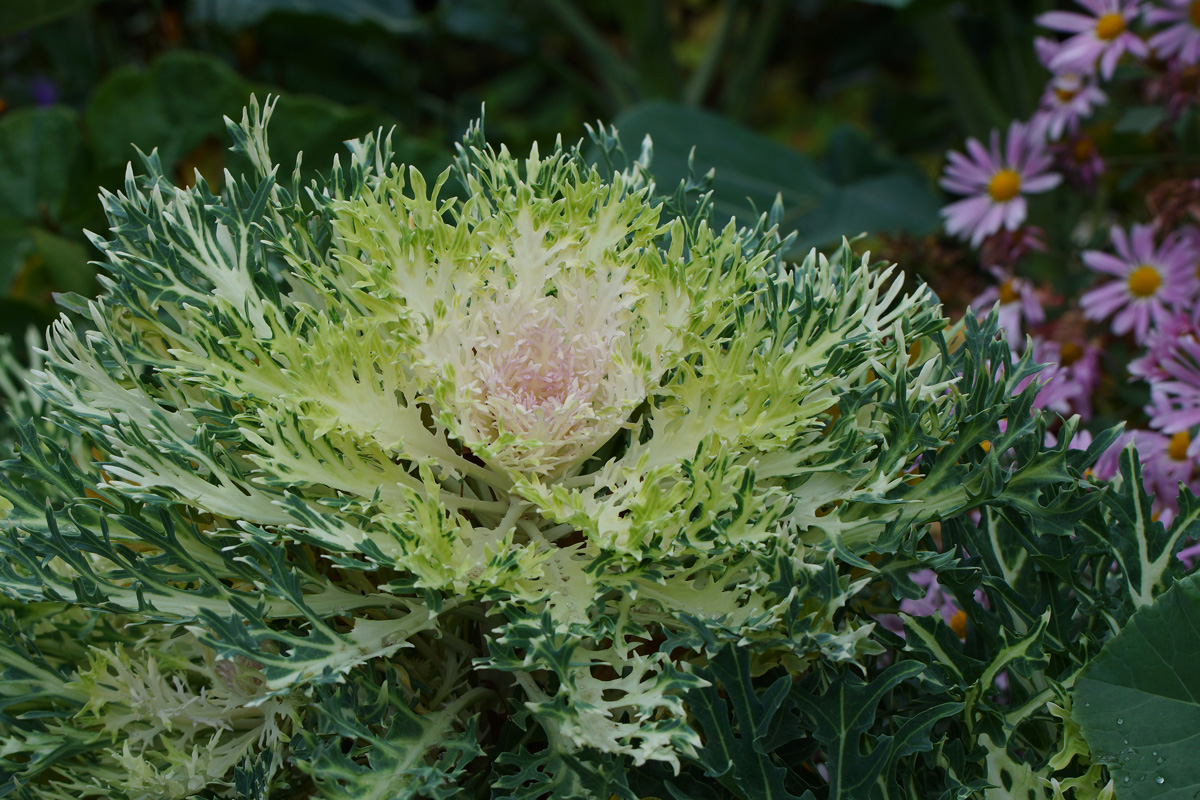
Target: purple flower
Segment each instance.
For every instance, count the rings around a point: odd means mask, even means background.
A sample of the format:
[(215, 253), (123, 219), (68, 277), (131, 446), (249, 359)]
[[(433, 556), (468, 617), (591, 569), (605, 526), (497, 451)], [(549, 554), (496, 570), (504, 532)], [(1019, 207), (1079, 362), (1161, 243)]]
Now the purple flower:
[(1157, 325), (1167, 322), (1172, 316), (1172, 305), (1182, 299), (1181, 294), (1188, 288), (1195, 258), (1190, 245), (1181, 237), (1175, 234), (1168, 236), (1159, 247), (1155, 245), (1155, 226), (1134, 224), (1128, 236), (1118, 225), (1111, 228), (1111, 238), (1117, 255), (1091, 250), (1083, 252), (1083, 261), (1092, 269), (1121, 279), (1107, 282), (1083, 295), (1080, 302), (1083, 312), (1089, 319), (1101, 320), (1115, 313), (1111, 328), (1118, 336), (1133, 331), (1139, 343), (1145, 343), (1152, 320)]
[(34, 104), (38, 106), (50, 106), (58, 102), (60, 95), (59, 85), (47, 77), (38, 75), (31, 78), (29, 86), (31, 96)]
[(1157, 519), (1165, 525), (1169, 525), (1178, 509), (1177, 504), (1180, 483), (1192, 485), (1194, 461), (1190, 452), (1192, 443), (1190, 435), (1186, 430), (1170, 436), (1151, 431), (1138, 431), (1135, 440), (1141, 462), (1143, 466), (1143, 481), (1147, 491), (1154, 494)]
[(960, 638), (965, 638), (966, 615), (959, 609), (952, 595), (941, 587), (933, 570), (923, 569), (911, 574), (910, 578), (918, 585), (926, 589), (925, 597), (917, 600), (902, 599), (898, 609), (903, 613), (912, 616), (929, 616), (938, 612), (944, 621), (951, 627)]
[(1056, 40), (1041, 36), (1037, 36), (1034, 40), (1034, 45), (1036, 54), (1039, 61), (1047, 70), (1050, 70), (1050, 64), (1059, 51), (1062, 49), (1062, 43)]
[(1091, 116), (1095, 106), (1107, 103), (1106, 94), (1095, 86), (1088, 77), (1077, 73), (1062, 73), (1052, 77), (1042, 96), (1039, 109), (1029, 123), (1031, 128), (1050, 141), (1057, 141), (1067, 132), (1074, 133), (1078, 131), (1080, 121)]
[(1177, 553), (1177, 557), (1187, 565), (1189, 569), (1194, 567), (1197, 560), (1200, 560), (1200, 541), (1198, 541), (1182, 549)]
[(1143, 432), (1126, 430), (1120, 434), (1117, 438), (1097, 459), (1091, 470), (1092, 474), (1100, 481), (1109, 481), (1116, 477), (1119, 472), (1120, 464), (1120, 456), (1127, 445), (1134, 440), (1137, 434)]
[(1056, 72), (1095, 72), (1098, 63), (1102, 75), (1107, 79), (1111, 78), (1120, 57), (1126, 52), (1142, 57), (1148, 54), (1146, 43), (1128, 29), (1141, 12), (1139, 0), (1077, 0), (1089, 13), (1053, 11), (1039, 15), (1035, 20), (1044, 27), (1072, 34), (1049, 60), (1049, 68)]
[(1145, 20), (1148, 24), (1155, 25), (1165, 23), (1170, 26), (1155, 33), (1150, 39), (1149, 44), (1159, 58), (1177, 57), (1184, 64), (1193, 65), (1200, 61), (1200, 4), (1191, 0), (1160, 0), (1162, 5), (1146, 9)]
[(993, 270), (1000, 267), (1012, 267), (1031, 251), (1046, 252), (1047, 248), (1043, 240), (1044, 230), (1032, 225), (1022, 225), (1014, 230), (1004, 229), (987, 237), (980, 248), (979, 257), (982, 264), (994, 265)]
[(1148, 105), (1162, 106), (1166, 111), (1166, 117), (1158, 127), (1168, 126), (1174, 122), (1191, 106), (1197, 102), (1196, 81), (1196, 70), (1177, 57), (1169, 59), (1144, 80), (1142, 89), (1144, 102)]
[(1178, 311), (1167, 320), (1160, 323), (1152, 331), (1145, 344), (1146, 350), (1143, 355), (1129, 363), (1128, 370), (1132, 376), (1153, 384), (1171, 380), (1172, 374), (1180, 375), (1180, 363), (1186, 363), (1188, 350), (1200, 343), (1200, 329), (1192, 315)]
[(1080, 389), (1074, 397), (1072, 412), (1078, 414), (1086, 421), (1092, 417), (1091, 399), (1100, 382), (1101, 374), (1101, 348), (1091, 342), (1067, 340), (1053, 342), (1058, 351), (1058, 362), (1068, 375), (1070, 383)]
[(1035, 362), (1046, 364), (1036, 378), (1042, 385), (1034, 401), (1035, 407), (1045, 408), (1067, 417), (1077, 414), (1086, 419), (1091, 416), (1091, 395), (1097, 385), (1099, 374), (1099, 349), (1091, 345), (1080, 346), (1072, 342), (1063, 343), (1035, 337), (1032, 342), (1032, 356)]
[(1074, 134), (1068, 140), (1055, 144), (1052, 149), (1057, 167), (1063, 170), (1068, 183), (1089, 193), (1093, 191), (1097, 179), (1105, 172), (1105, 164), (1093, 140), (1085, 134)]
[(971, 305), (980, 317), (986, 317), (996, 305), (999, 327), (1005, 334), (1012, 350), (1019, 350), (1024, 343), (1023, 324), (1037, 325), (1044, 321), (1045, 315), (1032, 283), (1027, 279), (1016, 277), (999, 267), (993, 267), (989, 270), (998, 281), (998, 285), (990, 287), (972, 301)]
[(977, 248), (984, 238), (1004, 228), (1015, 230), (1025, 219), (1028, 210), (1024, 194), (1044, 192), (1058, 185), (1062, 176), (1048, 171), (1052, 161), (1041, 138), (1032, 134), (1027, 126), (1014, 121), (1010, 126), (1002, 152), (999, 131), (992, 131), (989, 149), (985, 148), (977, 139), (969, 138), (966, 144), (969, 157), (954, 151), (947, 153), (949, 163), (940, 184), (949, 192), (969, 196), (942, 209), (947, 233), (958, 236), (969, 237), (972, 245)]
[[(1076, 432), (1067, 446), (1069, 450), (1087, 450), (1091, 445), (1093, 441), (1092, 433), (1080, 427)], [(1058, 440), (1056, 436), (1048, 432), (1046, 435), (1045, 442), (1048, 447), (1052, 447), (1057, 446)]]
[[(1195, 319), (1181, 315), (1165, 326), (1151, 340), (1147, 354), (1130, 365), (1131, 373), (1151, 383), (1151, 402), (1146, 409), (1152, 426), (1168, 434), (1173, 434), (1189, 430), (1200, 424), (1200, 336)], [(1192, 456), (1200, 455), (1200, 439), (1192, 447)]]

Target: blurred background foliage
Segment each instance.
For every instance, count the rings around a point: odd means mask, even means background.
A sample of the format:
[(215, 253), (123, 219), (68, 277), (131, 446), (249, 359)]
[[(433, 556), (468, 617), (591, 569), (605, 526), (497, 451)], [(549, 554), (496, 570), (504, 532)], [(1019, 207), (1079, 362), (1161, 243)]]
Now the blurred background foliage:
[(399, 155), (429, 174), (445, 167), (454, 142), (485, 105), (489, 138), (520, 152), (536, 141), (581, 137), (586, 123), (616, 123), (628, 152), (636, 156), (645, 133), (653, 136), (657, 178), (666, 189), (684, 176), (692, 152), (699, 173), (716, 167), (717, 213), (747, 220), (782, 193), (788, 226), (805, 249), (866, 231), (881, 257), (904, 258), (953, 305), (963, 305), (987, 280), (961, 248), (936, 234), (942, 196), (935, 182), (945, 150), (1033, 111), (1045, 78), (1032, 52), (1033, 16), (1053, 3), (1019, 0), (291, 0), (6, 0), (0, 7), (0, 331), (16, 335), (53, 318), (55, 291), (94, 292), (95, 272), (84, 230), (104, 230), (97, 187), (119, 190), (136, 148), (155, 148), (181, 184), (198, 172), (217, 187), (228, 164), (222, 115), (236, 116), (251, 93), (282, 95), (272, 127), (273, 154), (288, 170), (301, 150), (305, 169), (325, 169), (345, 139), (393, 125)]

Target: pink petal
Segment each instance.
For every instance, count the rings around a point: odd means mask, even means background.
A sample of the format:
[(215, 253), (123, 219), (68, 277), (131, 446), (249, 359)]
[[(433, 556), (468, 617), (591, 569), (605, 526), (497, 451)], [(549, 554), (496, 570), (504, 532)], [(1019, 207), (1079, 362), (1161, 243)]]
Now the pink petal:
[(1008, 132), (1005, 151), (1006, 163), (1011, 166), (1019, 164), (1022, 160), (1024, 140), (1026, 131), (1025, 126), (1015, 121), (1010, 126)]
[(1086, 317), (1095, 320), (1103, 319), (1124, 305), (1128, 298), (1123, 282), (1110, 282), (1083, 294), (1080, 300), (1081, 307)]
[(1062, 48), (1051, 62), (1051, 68), (1056, 71), (1074, 71), (1088, 73), (1094, 71), (1097, 58), (1103, 49), (1103, 45), (1091, 34), (1078, 34), (1065, 42)]
[(1112, 45), (1107, 48), (1101, 55), (1100, 62), (1100, 72), (1105, 79), (1111, 79), (1121, 55), (1123, 55), (1123, 50), (1120, 46)]
[(1110, 236), (1115, 249), (1120, 256), (1128, 263), (1132, 263), (1137, 260), (1131, 251), (1129, 241), (1124, 230), (1115, 225), (1110, 230)]
[(958, 180), (949, 176), (945, 176), (939, 180), (939, 185), (951, 192), (956, 194), (965, 195), (973, 194), (986, 187), (986, 182), (982, 185), (978, 182), (969, 182)]
[(968, 138), (966, 145), (969, 154), (974, 161), (982, 167), (986, 169), (991, 173), (998, 167), (997, 159), (993, 159), (988, 152), (978, 140), (974, 138)]
[(1055, 30), (1073, 33), (1077, 33), (1094, 28), (1096, 22), (1095, 18), (1073, 12), (1051, 11), (1039, 15), (1035, 19), (1038, 25)]
[(1122, 278), (1126, 277), (1130, 271), (1129, 263), (1102, 251), (1084, 251), (1083, 256), (1083, 261), (1090, 268), (1096, 271)]
[(1027, 213), (1027, 204), (1025, 198), (1020, 195), (1003, 204), (1004, 210), (1004, 226), (1009, 230), (1016, 230), (1019, 225), (1025, 220)]
[(971, 243), (973, 247), (978, 247), (984, 238), (994, 233), (1000, 229), (1003, 219), (1005, 211), (1003, 205), (992, 205), (976, 226), (974, 233), (971, 238)]
[(1130, 237), (1131, 243), (1131, 250), (1134, 257), (1132, 260), (1142, 264), (1158, 261), (1154, 241), (1154, 226), (1134, 224), (1132, 228)]
[(1030, 178), (1022, 182), (1022, 190), (1026, 193), (1038, 193), (1050, 190), (1059, 185), (1062, 180), (1062, 176), (1056, 173), (1051, 173)]

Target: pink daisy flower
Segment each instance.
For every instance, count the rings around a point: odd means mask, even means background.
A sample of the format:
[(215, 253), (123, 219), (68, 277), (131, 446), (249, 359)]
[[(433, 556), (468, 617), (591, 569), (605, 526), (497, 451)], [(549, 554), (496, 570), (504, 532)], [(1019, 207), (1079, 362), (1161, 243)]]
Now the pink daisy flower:
[(1151, 25), (1167, 24), (1169, 26), (1154, 34), (1149, 41), (1150, 46), (1160, 58), (1176, 57), (1186, 65), (1193, 65), (1200, 61), (1200, 4), (1194, 0), (1160, 0), (1161, 5), (1147, 9), (1144, 20)]
[(1050, 64), (1053, 59), (1062, 48), (1062, 43), (1056, 40), (1041, 36), (1036, 36), (1034, 40), (1034, 46), (1037, 57), (1040, 63), (1048, 70), (1050, 70)]
[[(1077, 430), (1075, 434), (1067, 446), (1068, 450), (1087, 450), (1091, 445), (1093, 441), (1092, 433), (1083, 428)], [(1053, 447), (1057, 446), (1058, 440), (1056, 436), (1048, 432), (1045, 439), (1047, 447)]]
[(1091, 137), (1082, 133), (1075, 133), (1069, 138), (1052, 146), (1056, 166), (1063, 171), (1068, 184), (1091, 193), (1098, 179), (1105, 171), (1105, 164)]
[(1177, 557), (1188, 565), (1188, 568), (1193, 568), (1198, 560), (1200, 560), (1200, 540), (1182, 549), (1177, 553)]
[(1098, 65), (1105, 80), (1111, 78), (1120, 57), (1126, 52), (1144, 58), (1148, 53), (1146, 43), (1128, 29), (1141, 12), (1140, 0), (1077, 0), (1089, 13), (1053, 11), (1039, 15), (1035, 21), (1047, 28), (1072, 34), (1049, 60), (1049, 68), (1056, 72), (1074, 72), (1093, 73)]
[[(899, 606), (899, 612), (915, 617), (924, 617), (938, 614), (960, 639), (965, 639), (966, 631), (966, 615), (958, 606), (952, 595), (939, 584), (936, 573), (930, 569), (921, 569), (910, 574), (911, 580), (920, 587), (925, 589), (925, 597), (918, 599), (901, 599)], [(885, 614), (877, 617), (883, 627), (903, 638), (906, 634), (902, 619), (896, 614)]]
[(1150, 431), (1137, 431), (1135, 442), (1143, 468), (1143, 480), (1146, 490), (1155, 495), (1154, 509), (1158, 512), (1157, 520), (1168, 526), (1178, 510), (1177, 502), (1180, 482), (1195, 490), (1193, 478), (1195, 461), (1190, 453), (1192, 441), (1189, 433), (1185, 430), (1169, 436)]
[(1078, 131), (1080, 121), (1091, 116), (1095, 106), (1107, 103), (1107, 96), (1085, 76), (1078, 73), (1062, 73), (1052, 77), (1042, 96), (1039, 109), (1030, 121), (1030, 127), (1050, 141), (1057, 141), (1067, 132), (1074, 133)]
[(1004, 228), (1015, 231), (1027, 215), (1026, 193), (1044, 192), (1058, 185), (1062, 176), (1048, 171), (1052, 160), (1042, 140), (1021, 123), (1012, 122), (1002, 152), (999, 131), (992, 131), (989, 149), (985, 148), (977, 139), (969, 138), (966, 144), (969, 157), (954, 151), (947, 153), (948, 163), (940, 184), (952, 193), (969, 196), (942, 209), (947, 233), (970, 239), (972, 246), (978, 247), (984, 238)]
[(1043, 240), (1044, 231), (1036, 226), (1022, 225), (1014, 230), (1003, 229), (987, 237), (979, 250), (980, 263), (993, 265), (992, 270), (1005, 267), (1012, 267), (1030, 252), (1046, 252), (1047, 248)]
[(1092, 468), (1092, 473), (1098, 480), (1109, 481), (1116, 477), (1119, 472), (1120, 456), (1127, 445), (1137, 437), (1143, 431), (1134, 431), (1126, 430), (1120, 434), (1116, 440), (1099, 456)]
[(1069, 377), (1069, 382), (1080, 390), (1074, 395), (1071, 410), (1087, 421), (1092, 415), (1091, 399), (1100, 382), (1101, 374), (1101, 348), (1090, 342), (1080, 342), (1069, 340), (1048, 343), (1048, 347), (1052, 345), (1057, 351), (1057, 362)]
[(1172, 306), (1188, 283), (1196, 259), (1190, 247), (1180, 236), (1172, 234), (1159, 246), (1155, 246), (1155, 226), (1134, 224), (1128, 236), (1118, 225), (1111, 228), (1111, 238), (1117, 255), (1091, 250), (1083, 252), (1083, 260), (1089, 268), (1117, 278), (1085, 293), (1080, 302), (1083, 312), (1089, 319), (1102, 320), (1113, 314), (1112, 331), (1120, 336), (1133, 331), (1138, 342), (1145, 343), (1152, 322), (1157, 325), (1164, 324), (1172, 317)]
[[(899, 609), (902, 613), (916, 617), (938, 614), (960, 639), (966, 639), (966, 614), (958, 606), (952, 594), (939, 585), (936, 572), (927, 568), (911, 573), (910, 577), (917, 585), (926, 589), (926, 595), (920, 599), (904, 599), (900, 601)], [(901, 622), (901, 636), (903, 631)]]
[(992, 267), (989, 271), (1000, 283), (987, 289), (972, 301), (971, 305), (980, 317), (986, 317), (996, 307), (1000, 329), (1005, 333), (1011, 349), (1019, 350), (1024, 342), (1023, 328), (1025, 324), (1038, 325), (1044, 321), (1045, 313), (1031, 281), (1017, 277), (998, 267)]
[(1091, 345), (1080, 346), (1072, 342), (1063, 343), (1035, 337), (1033, 341), (1032, 356), (1035, 362), (1045, 364), (1037, 378), (1042, 385), (1034, 401), (1035, 407), (1045, 408), (1067, 417), (1077, 414), (1087, 420), (1091, 415), (1091, 395), (1098, 382), (1099, 349)]
[[(1147, 380), (1151, 383), (1151, 402), (1146, 408), (1152, 426), (1168, 434), (1174, 434), (1200, 426), (1200, 338), (1194, 320), (1187, 324), (1177, 321), (1154, 338), (1147, 354), (1130, 365), (1130, 372)], [(1200, 457), (1200, 438), (1190, 445), (1192, 457)]]
[(1188, 361), (1188, 351), (1200, 346), (1200, 328), (1193, 316), (1185, 312), (1176, 312), (1171, 318), (1153, 328), (1145, 344), (1146, 351), (1143, 355), (1129, 363), (1127, 368), (1131, 375), (1153, 385), (1172, 379), (1172, 375), (1181, 375), (1181, 365)]
[(920, 599), (902, 599), (899, 608), (904, 613), (914, 616), (928, 616), (939, 612), (945, 622), (950, 623), (959, 610), (952, 596), (941, 587), (933, 570), (923, 569), (911, 574), (910, 578), (918, 585), (926, 589), (926, 596)]

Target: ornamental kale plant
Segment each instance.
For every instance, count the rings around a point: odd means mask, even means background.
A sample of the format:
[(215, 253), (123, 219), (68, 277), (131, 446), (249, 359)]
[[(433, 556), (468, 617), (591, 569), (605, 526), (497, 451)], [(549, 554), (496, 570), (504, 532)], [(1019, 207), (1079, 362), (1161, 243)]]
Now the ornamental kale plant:
[[(5, 464), (0, 697), (0, 795), (18, 798), (1019, 798), (1108, 797), (1112, 765), (1092, 760), (1071, 713), (1073, 682), (1109, 638), (1181, 573), (1174, 551), (1200, 515), (1187, 496), (1170, 532), (1150, 520), (1132, 450), (1122, 457), (1127, 481), (1106, 493), (1083, 473), (1114, 434), (1100, 434), (1088, 451), (1067, 448), (1077, 417), (1049, 444), (1031, 357), (1012, 359), (994, 318), (949, 326), (931, 292), (842, 249), (789, 264), (773, 211), (747, 227), (715, 223), (704, 181), (692, 178), (666, 195), (652, 182), (650, 144), (630, 163), (612, 130), (593, 131), (593, 143), (517, 157), (470, 128), (453, 167), (432, 181), (393, 162), (388, 137), (362, 138), (316, 182), (282, 178), (267, 149), (270, 101), (228, 126), (248, 174), (226, 176), (224, 192), (173, 186), (153, 153), (105, 200), (112, 236), (93, 236), (107, 269), (99, 298), (70, 297), (28, 372), (9, 359), (8, 398), (13, 459)], [(924, 569), (960, 611), (952, 618), (910, 615), (907, 605), (933, 590), (909, 578)]]

